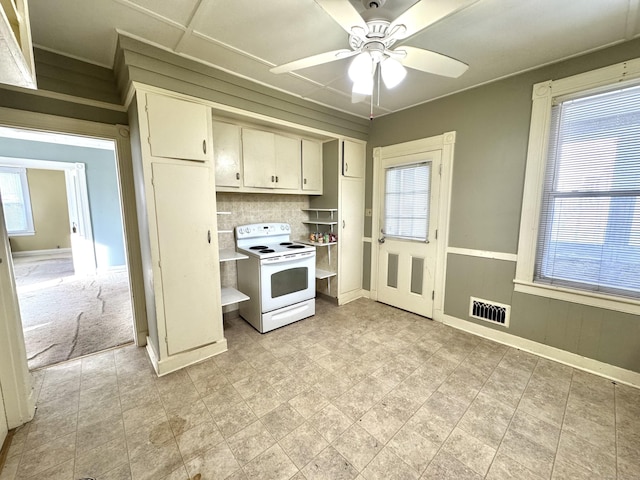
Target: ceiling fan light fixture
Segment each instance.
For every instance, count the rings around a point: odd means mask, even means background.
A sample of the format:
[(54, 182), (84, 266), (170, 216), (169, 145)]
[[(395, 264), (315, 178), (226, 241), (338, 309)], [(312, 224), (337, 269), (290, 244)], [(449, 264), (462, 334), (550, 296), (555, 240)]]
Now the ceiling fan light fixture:
[(367, 96), (372, 95), (374, 87), (374, 80), (372, 75), (368, 77), (364, 77), (353, 83), (352, 92), (354, 94), (365, 95)]
[(373, 70), (373, 60), (369, 53), (365, 52), (362, 52), (355, 57), (351, 63), (348, 72), (349, 78), (355, 83), (366, 81), (368, 79), (372, 78)]
[(381, 64), (381, 75), (386, 88), (391, 89), (401, 83), (406, 76), (407, 72), (404, 66), (396, 59), (388, 57)]

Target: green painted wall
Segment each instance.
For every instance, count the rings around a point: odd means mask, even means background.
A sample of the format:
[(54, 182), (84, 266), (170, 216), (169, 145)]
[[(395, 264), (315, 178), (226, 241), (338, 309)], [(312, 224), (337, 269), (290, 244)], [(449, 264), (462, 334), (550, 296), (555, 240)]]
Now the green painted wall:
[[(632, 41), (472, 89), (374, 120), (368, 146), (368, 167), (366, 209), (371, 207), (372, 183), (372, 148), (438, 135), (448, 131), (457, 131), (452, 182), (452, 197), (449, 246), (462, 248), (516, 254), (517, 247), (531, 109), (532, 88), (535, 83), (562, 78), (638, 57), (640, 53), (640, 39)], [(512, 315), (509, 333), (640, 373), (640, 317), (514, 292), (515, 262), (495, 260), (449, 254), (445, 294), (445, 314), (494, 328), (500, 328), (468, 317), (469, 297), (474, 296), (512, 305)], [(371, 235), (371, 226), (366, 224), (365, 236)]]

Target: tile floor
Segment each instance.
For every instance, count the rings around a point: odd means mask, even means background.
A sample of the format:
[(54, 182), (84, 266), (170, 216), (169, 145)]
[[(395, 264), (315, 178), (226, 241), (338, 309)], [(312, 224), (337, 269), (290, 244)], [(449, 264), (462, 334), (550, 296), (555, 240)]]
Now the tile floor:
[(155, 376), (143, 349), (127, 347), (37, 372), (38, 408), (35, 419), (16, 433), (1, 479), (29, 479), (68, 480), (91, 477), (101, 480), (184, 480), (200, 473), (203, 480), (242, 479), (372, 480), (451, 479), (640, 479), (640, 391), (445, 326), (365, 299), (339, 308), (318, 300), (316, 316), (262, 336), (239, 318), (226, 324), (229, 352), (161, 379)]

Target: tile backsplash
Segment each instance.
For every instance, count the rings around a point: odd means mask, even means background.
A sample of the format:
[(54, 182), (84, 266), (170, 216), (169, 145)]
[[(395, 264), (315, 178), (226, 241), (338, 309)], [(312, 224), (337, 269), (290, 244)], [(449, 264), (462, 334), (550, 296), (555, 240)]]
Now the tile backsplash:
[[(231, 215), (217, 215), (218, 230), (233, 230), (236, 226), (255, 223), (281, 222), (290, 224), (292, 229), (291, 239), (299, 239), (307, 236), (309, 229), (301, 222), (308, 219), (308, 213), (301, 210), (309, 207), (309, 196), (303, 195), (238, 193), (217, 193), (217, 211), (222, 212), (231, 212)], [(224, 262), (220, 264), (222, 286), (237, 287), (237, 277), (236, 262)], [(235, 239), (233, 233), (219, 233), (219, 248), (226, 248), (235, 249)], [(237, 310), (238, 304), (223, 307), (225, 312)]]

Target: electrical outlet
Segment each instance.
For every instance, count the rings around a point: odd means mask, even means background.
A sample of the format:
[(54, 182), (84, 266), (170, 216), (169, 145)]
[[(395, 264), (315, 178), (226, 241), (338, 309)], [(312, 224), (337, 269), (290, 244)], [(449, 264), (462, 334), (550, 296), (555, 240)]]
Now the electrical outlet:
[(365, 216), (368, 217), (372, 217), (372, 208), (371, 210), (370, 208), (365, 210)]

